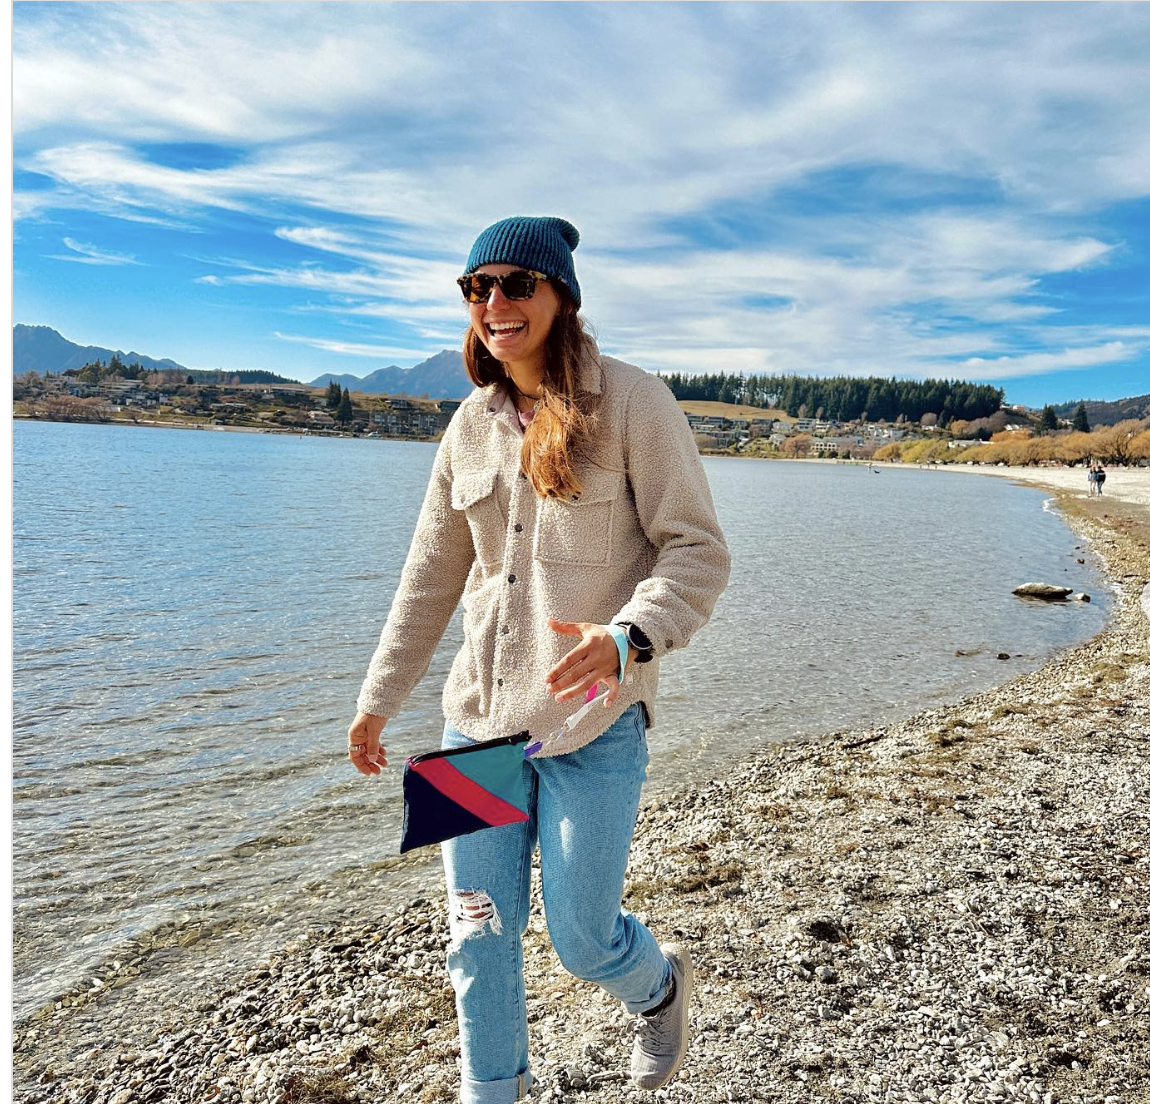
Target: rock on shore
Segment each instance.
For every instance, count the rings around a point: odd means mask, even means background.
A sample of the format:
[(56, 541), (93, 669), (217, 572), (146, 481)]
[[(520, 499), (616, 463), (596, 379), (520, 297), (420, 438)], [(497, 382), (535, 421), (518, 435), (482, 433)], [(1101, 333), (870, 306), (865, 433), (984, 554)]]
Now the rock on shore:
[[(696, 960), (695, 1036), (682, 1073), (655, 1096), (632, 1089), (625, 1076), (630, 1043), (629, 1019), (605, 994), (566, 975), (550, 949), (538, 904), (524, 945), (533, 1059), (541, 1100), (615, 1104), (655, 1100), (861, 1104), (890, 1101), (941, 1104), (1146, 1104), (1150, 1097), (1150, 629), (1138, 598), (1150, 575), (1148, 529), (1080, 516), (1071, 519), (1104, 555), (1121, 594), (1112, 623), (1099, 637), (1003, 687), (871, 732), (845, 733), (751, 756), (721, 780), (643, 807), (635, 840), (627, 902), (661, 937), (687, 944)], [(419, 897), (376, 924), (339, 925), (274, 955), (245, 978), (225, 978), (182, 1016), (137, 1039), (113, 1039), (83, 1055), (67, 1050), (67, 1009), (16, 1032), (16, 1054), (23, 1104), (142, 1104), (211, 1101), (446, 1104), (459, 1098), (453, 1001), (442, 964), (447, 935), (442, 903)], [(44, 1038), (52, 1038), (59, 1061), (46, 1062)]]

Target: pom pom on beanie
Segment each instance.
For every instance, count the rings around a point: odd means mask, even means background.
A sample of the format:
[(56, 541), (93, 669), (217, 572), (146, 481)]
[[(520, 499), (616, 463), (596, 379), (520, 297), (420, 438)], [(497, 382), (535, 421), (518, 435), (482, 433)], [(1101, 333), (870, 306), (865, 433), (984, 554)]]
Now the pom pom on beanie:
[(568, 290), (577, 309), (581, 306), (581, 293), (575, 273), (572, 252), (580, 241), (579, 231), (569, 221), (556, 217), (536, 217), (518, 216), (501, 220), (481, 232), (471, 249), (464, 275), (469, 275), (485, 264), (511, 264), (542, 273), (561, 282)]

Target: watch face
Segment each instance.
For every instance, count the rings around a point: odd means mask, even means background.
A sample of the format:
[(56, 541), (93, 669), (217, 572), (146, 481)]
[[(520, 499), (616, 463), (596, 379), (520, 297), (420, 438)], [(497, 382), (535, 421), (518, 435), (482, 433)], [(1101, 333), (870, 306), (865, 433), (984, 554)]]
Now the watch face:
[(649, 639), (643, 631), (633, 624), (628, 624), (626, 630), (628, 640), (634, 647), (641, 651), (650, 650), (652, 645)]

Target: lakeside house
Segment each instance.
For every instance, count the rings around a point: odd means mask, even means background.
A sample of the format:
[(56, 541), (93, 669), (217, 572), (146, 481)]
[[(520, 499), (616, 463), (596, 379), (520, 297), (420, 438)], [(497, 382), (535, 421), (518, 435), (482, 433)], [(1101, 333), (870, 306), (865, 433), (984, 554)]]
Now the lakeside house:
[(811, 449), (816, 455), (849, 453), (853, 450), (862, 448), (865, 443), (861, 436), (843, 436), (814, 438), (811, 442)]

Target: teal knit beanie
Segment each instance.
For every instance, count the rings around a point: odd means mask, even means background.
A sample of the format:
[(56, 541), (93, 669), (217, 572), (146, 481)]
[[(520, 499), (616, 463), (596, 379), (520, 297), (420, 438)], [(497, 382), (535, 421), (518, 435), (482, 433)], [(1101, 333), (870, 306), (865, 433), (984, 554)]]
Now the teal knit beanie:
[(572, 252), (579, 245), (580, 233), (569, 221), (556, 217), (534, 217), (520, 216), (504, 219), (488, 227), (479, 235), (471, 249), (464, 275), (469, 275), (485, 264), (511, 264), (542, 273), (561, 282), (568, 290), (577, 309), (581, 306), (581, 293), (575, 273)]

